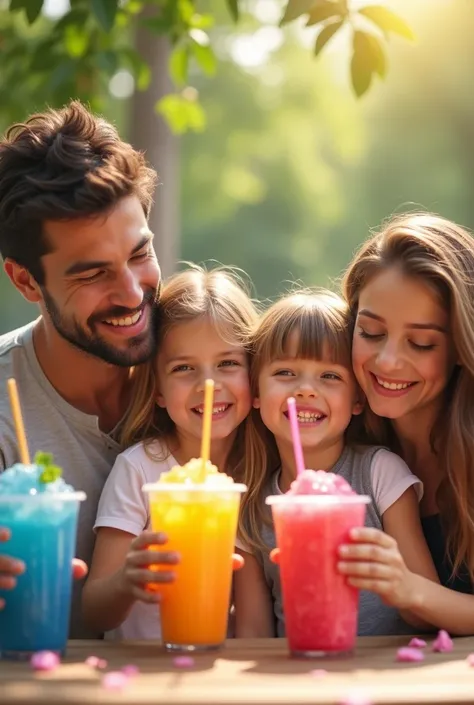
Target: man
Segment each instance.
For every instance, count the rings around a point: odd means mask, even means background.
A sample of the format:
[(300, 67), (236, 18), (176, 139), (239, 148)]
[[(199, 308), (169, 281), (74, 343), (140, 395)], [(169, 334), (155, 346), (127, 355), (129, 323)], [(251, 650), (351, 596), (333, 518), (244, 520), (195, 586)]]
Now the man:
[[(63, 109), (32, 116), (26, 123), (13, 126), (0, 144), (0, 251), (8, 278), (26, 300), (39, 306), (41, 316), (29, 325), (0, 337), (0, 471), (20, 460), (6, 388), (7, 378), (16, 377), (31, 456), (38, 450), (52, 452), (67, 482), (88, 494), (79, 517), (77, 556), (89, 563), (93, 547), (92, 528), (101, 491), (119, 449), (116, 433), (128, 404), (130, 392), (130, 368), (149, 359), (155, 353), (157, 330), (157, 299), (160, 283), (160, 272), (147, 222), (156, 183), (156, 173), (146, 164), (144, 156), (122, 141), (112, 125), (91, 115), (79, 102), (72, 102)], [(0, 587), (14, 588), (16, 576), (26, 568), (0, 554)], [(73, 599), (71, 637), (87, 636), (80, 623), (80, 587), (76, 585)], [(0, 542), (8, 539), (7, 533), (0, 531)]]

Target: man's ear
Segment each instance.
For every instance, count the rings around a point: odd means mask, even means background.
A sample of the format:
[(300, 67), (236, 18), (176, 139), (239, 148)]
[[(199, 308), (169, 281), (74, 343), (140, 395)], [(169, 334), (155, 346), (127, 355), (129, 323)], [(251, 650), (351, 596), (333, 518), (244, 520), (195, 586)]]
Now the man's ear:
[(4, 270), (8, 277), (15, 287), (26, 300), (31, 303), (40, 303), (42, 300), (42, 296), (41, 291), (36, 281), (27, 269), (10, 258), (7, 258), (4, 263)]

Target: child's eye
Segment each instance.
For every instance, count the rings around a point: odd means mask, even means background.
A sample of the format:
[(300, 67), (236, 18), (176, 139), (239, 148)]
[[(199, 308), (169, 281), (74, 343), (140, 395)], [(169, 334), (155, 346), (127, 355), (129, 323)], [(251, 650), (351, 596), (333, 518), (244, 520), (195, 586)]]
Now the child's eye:
[(237, 360), (227, 359), (226, 360), (222, 360), (219, 364), (220, 367), (227, 367), (240, 366), (240, 364)]
[(190, 365), (184, 364), (180, 364), (182, 365), (178, 365), (172, 368), (171, 372), (173, 373), (176, 372), (183, 372), (192, 369)]
[(342, 380), (342, 378), (339, 374), (331, 372), (326, 372), (321, 375), (322, 380), (323, 379), (334, 380)]
[(294, 372), (288, 369), (282, 369), (274, 372), (274, 376), (294, 376)]

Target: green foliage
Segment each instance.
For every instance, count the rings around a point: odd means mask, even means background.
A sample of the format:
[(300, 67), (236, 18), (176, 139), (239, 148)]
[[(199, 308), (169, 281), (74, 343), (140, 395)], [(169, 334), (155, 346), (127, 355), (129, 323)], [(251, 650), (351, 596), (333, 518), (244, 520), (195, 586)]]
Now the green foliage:
[(39, 451), (35, 454), (34, 463), (43, 469), (39, 477), (39, 481), (44, 484), (54, 482), (61, 477), (62, 473), (61, 468), (53, 463), (53, 454)]
[[(47, 20), (42, 13), (44, 0), (9, 0), (10, 14), (2, 13), (0, 0), (0, 38), (2, 42), (2, 81), (0, 89), (0, 111), (8, 109), (14, 118), (28, 77), (32, 104), (61, 104), (74, 95), (89, 102), (94, 109), (102, 109), (109, 80), (120, 69), (126, 68), (132, 72), (138, 90), (146, 90), (151, 80), (150, 68), (142, 59), (139, 52), (131, 49), (133, 33), (140, 22), (152, 33), (169, 38), (172, 48), (168, 70), (177, 92), (158, 101), (156, 108), (167, 120), (176, 133), (191, 130), (201, 131), (205, 123), (205, 117), (195, 89), (191, 101), (187, 94), (190, 82), (195, 83), (196, 69), (210, 77), (215, 77), (218, 65), (210, 32), (218, 13), (222, 23), (222, 13), (213, 5), (209, 11), (199, 11), (205, 3), (194, 0), (71, 0), (70, 10), (57, 21)], [(359, 97), (370, 87), (374, 73), (384, 77), (386, 66), (384, 50), (377, 36), (359, 26), (360, 19), (372, 25), (385, 38), (390, 32), (412, 40), (412, 30), (401, 17), (383, 6), (369, 5), (356, 10), (351, 9), (349, 0), (287, 0), (280, 24), (286, 25), (303, 16), (307, 26), (322, 25), (313, 52), (318, 57), (330, 39), (347, 23), (353, 28), (353, 55), (351, 63), (351, 73), (354, 90)], [(227, 19), (235, 22), (246, 20), (243, 0), (226, 0)]]

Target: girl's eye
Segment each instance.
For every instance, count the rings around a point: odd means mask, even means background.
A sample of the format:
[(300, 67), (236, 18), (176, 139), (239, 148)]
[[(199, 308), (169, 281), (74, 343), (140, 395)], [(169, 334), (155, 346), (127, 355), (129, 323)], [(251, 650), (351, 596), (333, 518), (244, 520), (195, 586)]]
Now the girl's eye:
[(325, 373), (324, 372), (321, 376), (322, 379), (335, 380), (341, 381), (341, 376), (335, 373), (329, 372)]
[(287, 369), (281, 369), (283, 370), (278, 370), (274, 372), (274, 376), (294, 376), (294, 374), (291, 370)]
[(359, 336), (362, 338), (370, 340), (377, 340), (383, 337), (384, 333), (374, 334), (370, 334), (366, 331), (364, 329), (360, 328), (359, 332)]
[(182, 365), (178, 365), (171, 370), (173, 373), (176, 372), (180, 372), (187, 371), (191, 369), (191, 366), (186, 364), (180, 364)]
[(411, 346), (416, 350), (421, 351), (426, 351), (433, 350), (436, 346), (435, 344), (421, 345), (416, 343), (412, 341), (410, 341)]
[(240, 366), (240, 364), (238, 361), (230, 359), (226, 360), (224, 360), (219, 363), (219, 366), (222, 367), (229, 367)]

